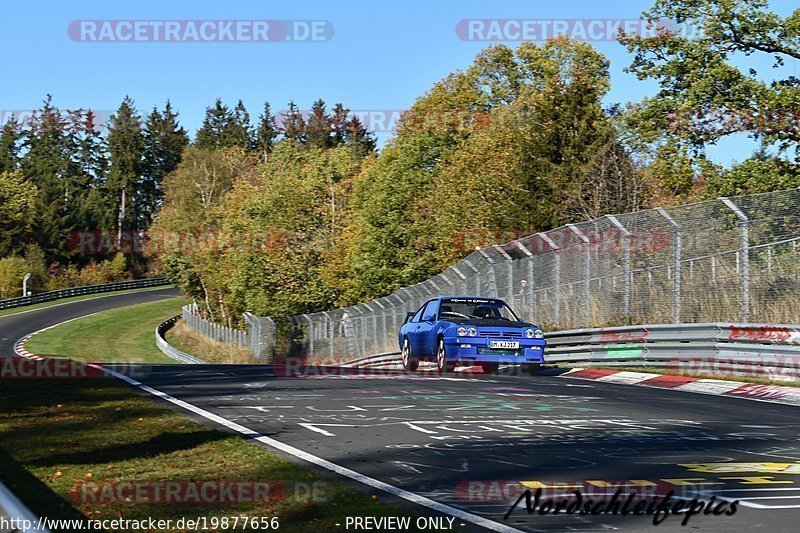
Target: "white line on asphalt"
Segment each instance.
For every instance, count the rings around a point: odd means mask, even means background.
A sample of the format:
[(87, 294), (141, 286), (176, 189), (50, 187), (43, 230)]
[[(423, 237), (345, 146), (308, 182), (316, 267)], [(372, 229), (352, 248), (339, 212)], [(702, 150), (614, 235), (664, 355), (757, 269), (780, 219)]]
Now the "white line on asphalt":
[[(325, 436), (335, 436), (335, 434), (322, 429), (317, 427), (314, 424), (304, 423), (297, 424), (310, 430), (321, 434)], [(328, 424), (328, 426), (338, 426), (340, 425), (334, 424)]]
[(139, 382), (132, 378), (98, 365), (90, 365), (97, 368), (142, 390), (171, 403), (271, 447), (341, 475), (411, 502), (431, 509), (437, 512), (453, 516), (465, 521), (493, 531), (505, 533), (522, 533), (520, 530), (436, 501), (365, 475), (276, 440), (262, 435), (248, 428)]

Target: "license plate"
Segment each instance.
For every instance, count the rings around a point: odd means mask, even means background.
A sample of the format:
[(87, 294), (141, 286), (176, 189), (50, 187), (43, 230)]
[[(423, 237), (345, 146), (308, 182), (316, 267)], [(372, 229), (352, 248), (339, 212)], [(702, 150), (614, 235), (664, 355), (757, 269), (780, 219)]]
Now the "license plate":
[(519, 349), (519, 342), (513, 341), (490, 341), (489, 347), (493, 349)]

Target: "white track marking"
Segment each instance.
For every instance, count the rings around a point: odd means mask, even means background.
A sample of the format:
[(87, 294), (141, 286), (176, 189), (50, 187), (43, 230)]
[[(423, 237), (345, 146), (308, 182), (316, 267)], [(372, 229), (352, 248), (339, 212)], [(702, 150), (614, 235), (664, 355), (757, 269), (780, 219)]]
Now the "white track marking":
[(739, 388), (744, 384), (741, 382), (706, 379), (699, 379), (699, 380), (691, 382), (673, 388), (673, 390), (723, 395), (728, 392)]
[(657, 374), (625, 371), (622, 371), (615, 374), (608, 375), (597, 379), (597, 381), (627, 384), (635, 384), (658, 376)]

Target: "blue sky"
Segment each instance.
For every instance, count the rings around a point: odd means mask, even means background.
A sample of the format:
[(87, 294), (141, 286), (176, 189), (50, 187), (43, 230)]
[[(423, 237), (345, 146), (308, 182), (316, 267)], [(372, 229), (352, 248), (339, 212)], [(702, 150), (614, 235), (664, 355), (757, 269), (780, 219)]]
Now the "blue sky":
[[(5, 2), (0, 9), (4, 23), (0, 38), (6, 56), (14, 59), (6, 65), (0, 110), (37, 108), (46, 93), (53, 93), (56, 105), (63, 108), (89, 107), (103, 110), (116, 108), (125, 95), (130, 95), (142, 111), (170, 99), (181, 114), (182, 122), (192, 132), (200, 125), (205, 107), (219, 97), (232, 106), (240, 97), (255, 117), (266, 99), (274, 109), (284, 109), (290, 99), (306, 110), (316, 98), (360, 110), (404, 109), (448, 72), (465, 67), (487, 43), (460, 40), (455, 31), (458, 20), (476, 18), (553, 19), (635, 19), (652, 1), (508, 1), (434, 0), (391, 3), (342, 1), (281, 2), (261, 0), (229, 0), (225, 2), (173, 1), (102, 2), (85, 0), (80, 2)], [(186, 19), (200, 20), (219, 19), (325, 20), (331, 24), (336, 34), (328, 42), (300, 43), (90, 43), (72, 41), (66, 31), (72, 21), (87, 19), (165, 20)], [(642, 82), (622, 70), (631, 62), (628, 53), (616, 42), (594, 42), (595, 46), (611, 60), (612, 88), (606, 103), (633, 101), (656, 92), (655, 83)], [(714, 159), (725, 164), (746, 158), (753, 148), (741, 139), (726, 141), (710, 151)], [(793, 0), (772, 0), (771, 7), (785, 16), (797, 5)], [(798, 63), (789, 61), (778, 75), (798, 74)]]

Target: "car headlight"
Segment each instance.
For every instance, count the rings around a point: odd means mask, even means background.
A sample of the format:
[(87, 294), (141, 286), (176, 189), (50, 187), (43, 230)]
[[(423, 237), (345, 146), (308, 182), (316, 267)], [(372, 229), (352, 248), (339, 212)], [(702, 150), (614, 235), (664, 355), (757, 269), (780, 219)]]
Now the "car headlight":
[(463, 327), (459, 327), (457, 330), (457, 335), (461, 337), (466, 336), (467, 334), (467, 329)]
[(473, 337), (477, 335), (477, 331), (476, 328), (472, 327), (471, 326), (468, 330), (468, 335), (471, 337)]
[(543, 331), (539, 329), (535, 329), (534, 334), (535, 338), (540, 339), (544, 337)]
[(526, 338), (533, 338), (535, 334), (534, 330), (530, 328), (528, 328), (525, 330), (525, 334)]

